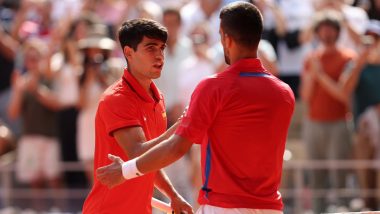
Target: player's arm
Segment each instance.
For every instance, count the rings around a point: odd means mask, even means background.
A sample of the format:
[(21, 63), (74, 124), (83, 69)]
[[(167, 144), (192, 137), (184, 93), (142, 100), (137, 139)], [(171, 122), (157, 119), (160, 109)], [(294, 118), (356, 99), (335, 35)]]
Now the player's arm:
[(166, 139), (173, 134), (179, 123), (177, 122), (165, 132), (160, 136), (149, 141), (146, 141), (145, 135), (142, 128), (140, 126), (123, 128), (113, 132), (113, 135), (121, 148), (122, 148), (130, 160), (142, 154), (147, 151), (154, 146)]
[[(97, 179), (103, 184), (111, 188), (120, 184), (125, 181), (125, 177), (126, 178), (130, 179), (128, 171), (133, 174), (133, 177), (137, 177), (149, 172), (156, 171), (166, 166), (175, 161), (185, 154), (191, 147), (192, 143), (186, 139), (181, 137), (177, 135), (173, 135), (173, 136), (159, 144), (155, 146), (139, 158), (135, 158), (127, 162), (125, 162), (119, 157), (109, 154), (109, 159), (113, 162), (109, 165), (98, 168), (96, 172)], [(131, 171), (129, 165), (133, 166)], [(128, 170), (126, 171), (123, 172), (123, 168)], [(138, 166), (136, 165), (136, 161), (138, 161)], [(122, 142), (118, 144), (124, 144)]]
[[(122, 149), (128, 157), (130, 159), (137, 157), (149, 149), (166, 139), (171, 135), (172, 135), (178, 125), (177, 123), (175, 124), (164, 133), (158, 137), (149, 141), (146, 141), (144, 133), (141, 127), (138, 126), (134, 127), (129, 127), (120, 129), (113, 132), (113, 136), (115, 137), (117, 142)], [(125, 180), (122, 173), (122, 164), (125, 162), (119, 157), (108, 154), (109, 158), (112, 162), (111, 164), (98, 168), (96, 172), (97, 179), (102, 183), (110, 188), (118, 185), (124, 182)]]
[(136, 165), (139, 171), (144, 174), (149, 172), (156, 171), (169, 165), (177, 160), (187, 153), (192, 146), (192, 142), (178, 135), (173, 135), (167, 140), (156, 146), (141, 156), (136, 159)]

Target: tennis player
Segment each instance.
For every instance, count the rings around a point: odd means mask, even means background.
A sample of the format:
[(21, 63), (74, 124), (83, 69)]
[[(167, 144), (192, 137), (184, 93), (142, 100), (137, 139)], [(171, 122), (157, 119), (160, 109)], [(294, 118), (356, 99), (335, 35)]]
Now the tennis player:
[(294, 96), (290, 87), (266, 71), (257, 57), (257, 49), (263, 27), (262, 16), (257, 8), (249, 3), (239, 1), (226, 5), (220, 12), (220, 34), (225, 56), (226, 63), (230, 65), (226, 70), (202, 81), (196, 88), (192, 95), (188, 111), (182, 120), (174, 135), (151, 149), (140, 157), (124, 162), (119, 157), (108, 155), (115, 163), (98, 169), (97, 174), (99, 181), (111, 187), (120, 183), (122, 177), (128, 181), (160, 169), (175, 161), (185, 154), (194, 143), (201, 144), (202, 150), (202, 176), (204, 185), (200, 191), (198, 201), (201, 205), (197, 213), (202, 214), (235, 214), (250, 213), (281, 214), (283, 209), (282, 198), (279, 189), (282, 171), (283, 157), (287, 132), (294, 107)]
[[(151, 79), (159, 78), (164, 62), (163, 52), (166, 46), (167, 32), (165, 28), (155, 21), (144, 19), (136, 19), (125, 22), (119, 30), (119, 39), (128, 65), (121, 79), (107, 89), (100, 100), (95, 121), (95, 153), (94, 164), (95, 169), (110, 163), (107, 157), (108, 152), (115, 154), (126, 160), (130, 160), (142, 154), (172, 134), (176, 126), (166, 132), (166, 116), (163, 98)], [(171, 206), (174, 211), (182, 210), (192, 213), (192, 208), (175, 190), (162, 170), (155, 170), (138, 178), (129, 180), (114, 188), (110, 189), (103, 185), (95, 177), (94, 185), (85, 202), (83, 208), (83, 214), (127, 213), (150, 214), (152, 211), (151, 202), (154, 185), (171, 199)]]

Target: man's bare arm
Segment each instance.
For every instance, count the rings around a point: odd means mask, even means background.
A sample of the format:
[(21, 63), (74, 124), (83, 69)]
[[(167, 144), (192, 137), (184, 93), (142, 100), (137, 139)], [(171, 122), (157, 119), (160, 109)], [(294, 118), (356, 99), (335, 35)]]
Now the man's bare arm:
[(138, 170), (142, 173), (147, 173), (158, 170), (174, 162), (188, 152), (192, 145), (192, 142), (183, 137), (176, 135), (172, 135), (169, 139), (164, 141), (139, 157), (137, 158), (136, 163)]
[(173, 134), (179, 123), (179, 121), (160, 136), (149, 141), (146, 141), (145, 135), (141, 127), (129, 127), (120, 129), (113, 132), (113, 136), (114, 136), (118, 143), (123, 149), (123, 150), (127, 155), (130, 160), (142, 154), (159, 143), (166, 139)]
[[(143, 155), (141, 157), (133, 159), (132, 162), (138, 160), (137, 167), (139, 172), (144, 174), (150, 172), (157, 171), (175, 161), (185, 154), (189, 150), (192, 145), (192, 143), (186, 139), (176, 135), (173, 136), (151, 149)], [(106, 185), (111, 188), (124, 182), (122, 168), (124, 161), (119, 157), (109, 154), (109, 158), (112, 162), (111, 164), (98, 168), (96, 172), (97, 178), (102, 184)], [(136, 155), (136, 151), (134, 154)]]

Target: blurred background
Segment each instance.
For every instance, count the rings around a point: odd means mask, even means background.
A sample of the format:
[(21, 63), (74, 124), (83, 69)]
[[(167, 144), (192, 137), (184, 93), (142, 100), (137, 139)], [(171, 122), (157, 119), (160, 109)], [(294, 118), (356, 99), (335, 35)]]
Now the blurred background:
[[(121, 77), (126, 63), (116, 35), (119, 26), (125, 20), (142, 17), (153, 19), (163, 24), (168, 30), (169, 35), (165, 52), (165, 63), (161, 78), (154, 80), (165, 96), (169, 126), (179, 117), (188, 103), (193, 89), (202, 78), (226, 69), (222, 47), (219, 41), (219, 12), (222, 6), (234, 0), (0, 0), (0, 213), (81, 213), (82, 205), (92, 185), (94, 141), (94, 121), (98, 99), (104, 89)], [(261, 10), (264, 20), (264, 30), (258, 54), (267, 70), (290, 85), (296, 97), (296, 107), (290, 128), (284, 158), (284, 166), (281, 190), (285, 206), (284, 213), (310, 213), (380, 210), (380, 6), (380, 0), (250, 0)], [(178, 191), (197, 209), (196, 197), (201, 185), (199, 148), (195, 144), (190, 152), (174, 164), (165, 169)], [(168, 200), (157, 192), (156, 197), (162, 200)]]

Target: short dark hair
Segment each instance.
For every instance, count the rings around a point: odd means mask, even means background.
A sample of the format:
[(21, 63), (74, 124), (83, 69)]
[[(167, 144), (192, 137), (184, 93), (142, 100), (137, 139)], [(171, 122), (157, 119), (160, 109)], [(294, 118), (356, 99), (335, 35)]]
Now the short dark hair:
[(163, 15), (163, 16), (168, 15), (175, 15), (177, 17), (178, 23), (181, 23), (182, 21), (181, 15), (179, 10), (175, 8), (166, 8), (165, 10), (164, 8)]
[(223, 7), (220, 13), (221, 27), (225, 33), (232, 37), (237, 43), (243, 46), (248, 48), (257, 47), (260, 41), (263, 28), (263, 19), (261, 14), (257, 7), (250, 3), (246, 2), (238, 1), (229, 4)]
[(341, 14), (335, 11), (330, 9), (326, 9), (315, 14), (313, 18), (313, 25), (315, 33), (319, 31), (320, 26), (325, 25), (331, 26), (331, 27), (335, 28), (338, 33), (340, 33), (341, 28), (341, 24), (342, 18)]
[(118, 31), (118, 35), (120, 43), (123, 49), (126, 46), (133, 48), (136, 52), (138, 44), (142, 41), (144, 36), (153, 39), (157, 39), (165, 43), (166, 43), (168, 34), (166, 28), (159, 23), (153, 20), (140, 18), (139, 19), (135, 19), (124, 22)]

